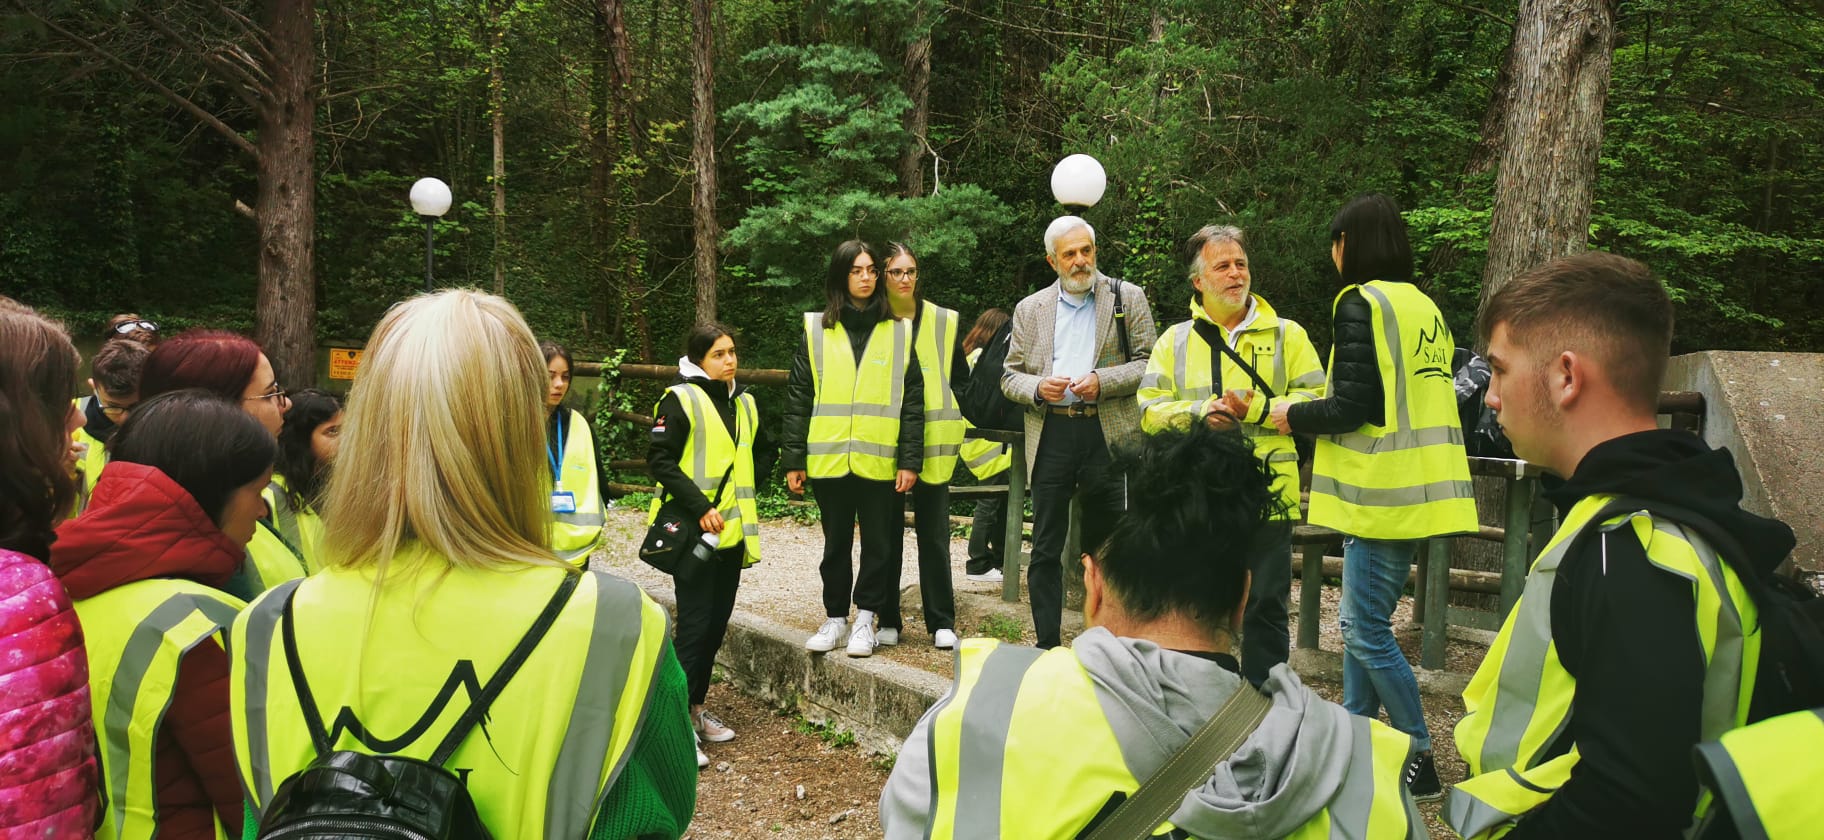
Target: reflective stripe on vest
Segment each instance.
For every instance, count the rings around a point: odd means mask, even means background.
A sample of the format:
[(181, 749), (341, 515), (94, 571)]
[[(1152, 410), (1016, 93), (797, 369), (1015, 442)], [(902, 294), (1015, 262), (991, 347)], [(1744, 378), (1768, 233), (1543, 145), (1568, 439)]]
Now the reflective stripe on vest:
[(924, 420), (924, 458), (919, 480), (927, 484), (948, 484), (952, 479), (960, 450), (965, 438), (967, 426), (951, 388), (951, 368), (960, 323), (958, 313), (925, 300), (922, 304), (916, 331), (915, 344), (923, 376)]
[(905, 320), (889, 319), (877, 323), (867, 341), (860, 365), (856, 364), (845, 327), (839, 323), (824, 330), (821, 313), (805, 313), (805, 324), (815, 396), (806, 445), (808, 475), (812, 478), (836, 478), (851, 474), (869, 480), (892, 481), (896, 477), (899, 419), (903, 405), (903, 375), (913, 349), (911, 325)]
[[(959, 458), (972, 475), (981, 480), (987, 480), (1011, 468), (1012, 462), (1011, 445), (982, 439), (965, 437), (959, 448)], [(967, 364), (972, 373), (982, 352), (982, 347), (969, 352), (966, 358)], [(976, 428), (965, 419), (965, 436), (968, 429)]]
[[(376, 601), (367, 572), (329, 569), (311, 578), (274, 589), (249, 608), (234, 625), (230, 707), (236, 760), (244, 788), (256, 812), (267, 808), (279, 783), (310, 765), (315, 755), (287, 666), (279, 625), (286, 595), (296, 587), (299, 656), (325, 721), (337, 734), (335, 748), (426, 759), (530, 624), (556, 587), (555, 576), (537, 569), (506, 573), (454, 569), (429, 589), (395, 572)], [(498, 697), (484, 729), (469, 736), (447, 766), (463, 775), (483, 820), (495, 837), (585, 838), (634, 745), (670, 644), (667, 613), (630, 582), (601, 573), (580, 572), (585, 575), (554, 626)], [(499, 617), (484, 625), (450, 623), (459, 615)], [(441, 626), (422, 626), (424, 613), (441, 611)], [(536, 575), (539, 586), (513, 585), (517, 580)]]
[[(760, 562), (761, 554), (752, 451), (752, 443), (757, 432), (757, 409), (751, 394), (743, 393), (735, 398), (735, 419), (739, 440), (731, 439), (726, 426), (710, 398), (697, 384), (683, 383), (666, 389), (677, 398), (691, 428), (680, 458), (680, 466), (700, 492), (716, 506), (725, 521), (719, 536), (718, 550), (730, 549), (738, 544), (744, 547), (744, 567)], [(655, 521), (663, 500), (662, 496), (653, 499), (649, 509), (648, 523)], [(730, 477), (719, 501), (716, 494), (725, 473)]]
[(1466, 712), (1454, 735), (1471, 777), (1450, 790), (1445, 820), (1464, 837), (1496, 836), (1529, 811), (1544, 803), (1567, 779), (1581, 755), (1574, 744), (1568, 752), (1544, 760), (1570, 725), (1576, 682), (1561, 664), (1551, 633), (1551, 596), (1558, 569), (1580, 532), (1593, 526), (1601, 530), (1596, 539), (1637, 538), (1654, 567), (1689, 580), (1693, 587), (1698, 633), (1706, 664), (1699, 737), (1709, 740), (1745, 722), (1760, 646), (1755, 610), (1738, 577), (1696, 533), (1642, 511), (1593, 521), (1614, 496), (1593, 495), (1574, 506), (1527, 576), (1523, 592), (1464, 694)]
[(578, 411), (566, 409), (569, 413), (562, 465), (561, 489), (574, 495), (575, 511), (570, 513), (553, 513), (552, 549), (561, 559), (585, 565), (589, 556), (600, 542), (605, 521), (605, 512), (599, 488), (599, 477), (595, 468), (595, 453), (592, 433), (588, 423)]
[(270, 525), (263, 520), (257, 521), (254, 535), (246, 546), (242, 572), (250, 585), (252, 595), (256, 595), (286, 581), (302, 577), (308, 573), (300, 552)]
[(1726, 821), (1741, 840), (1796, 840), (1818, 836), (1824, 821), (1824, 797), (1818, 796), (1817, 783), (1824, 778), (1824, 707), (1785, 714), (1724, 733), (1719, 740), (1698, 744), (1696, 751), (1700, 778), (1722, 805), (1694, 835), (1697, 840), (1730, 835), (1720, 825), (1713, 829), (1708, 823)]
[[(73, 442), (85, 444), (86, 450), (76, 465), (80, 480), (77, 489), (77, 495), (68, 517), (74, 519), (84, 511), (108, 460), (107, 448), (105, 444), (87, 432), (86, 428), (78, 428), (72, 435)], [(92, 396), (77, 401), (80, 408), (86, 411), (86, 402), (94, 400)]]
[(321, 521), (316, 512), (308, 507), (301, 509), (294, 506), (283, 476), (275, 474), (272, 480), (261, 493), (271, 512), (271, 522), (276, 532), (298, 552), (307, 574), (316, 572), (322, 566), (322, 559), (319, 555), (322, 532)]
[[(1337, 298), (1357, 289), (1371, 309), (1375, 352), (1383, 389), (1382, 426), (1367, 425), (1348, 433), (1318, 436), (1315, 450), (1308, 522), (1359, 537), (1388, 540), (1420, 539), (1476, 531), (1478, 522), (1450, 366), (1455, 343), (1435, 304), (1412, 284), (1375, 281), (1344, 289)], [(1335, 374), (1334, 348), (1329, 369)]]
[[(155, 758), (162, 719), (173, 701), (181, 657), (201, 643), (220, 644), (243, 604), (227, 594), (193, 582), (174, 579), (150, 579), (127, 584), (75, 602), (89, 663), (95, 729), (103, 751), (103, 782), (107, 796), (104, 822), (96, 837), (135, 840), (153, 837), (157, 831)], [(218, 819), (216, 836), (224, 836)]]
[[(1004, 645), (989, 639), (968, 639), (959, 645), (956, 684), (928, 713), (927, 743), (906, 748), (928, 750), (933, 786), (926, 836), (935, 840), (959, 838), (1072, 838), (1080, 835), (1114, 794), (1131, 794), (1140, 785), (1123, 752), (1122, 741), (1152, 744), (1151, 732), (1118, 733), (1103, 711), (1104, 705), (1088, 672), (1068, 647), (1045, 651)], [(1420, 818), (1405, 796), (1399, 777), (1411, 751), (1411, 738), (1365, 718), (1352, 717), (1348, 743), (1333, 745), (1350, 751), (1350, 773), (1326, 808), (1288, 836), (1300, 840), (1405, 838)], [(1173, 830), (1168, 822), (1157, 831)]]

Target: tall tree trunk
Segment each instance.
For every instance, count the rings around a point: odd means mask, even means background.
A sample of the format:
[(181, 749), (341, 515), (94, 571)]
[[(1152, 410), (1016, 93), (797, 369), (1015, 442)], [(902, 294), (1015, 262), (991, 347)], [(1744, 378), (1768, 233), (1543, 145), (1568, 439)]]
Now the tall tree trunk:
[(913, 36), (907, 46), (905, 57), (905, 70), (907, 77), (907, 93), (912, 105), (907, 114), (905, 127), (909, 137), (899, 164), (899, 177), (904, 196), (911, 197), (923, 195), (925, 191), (922, 163), (928, 139), (930, 78), (931, 74), (932, 34), (935, 27), (928, 2), (918, 2), (915, 6), (912, 28)]
[(265, 0), (264, 24), (272, 57), (268, 95), (259, 109), (256, 217), (259, 243), (254, 336), (268, 354), (279, 380), (298, 387), (315, 382), (314, 187), (314, 0)]
[(696, 323), (705, 324), (717, 320), (718, 243), (720, 232), (716, 217), (717, 179), (715, 154), (714, 45), (712, 0), (691, 0), (693, 31), (692, 71), (693, 77), (693, 131), (692, 162), (695, 172), (692, 200), (696, 284), (695, 289)]
[[(607, 17), (599, 3), (593, 11), (594, 25), (597, 34), (589, 70), (591, 86), (592, 108), (586, 131), (589, 138), (592, 159), (588, 199), (590, 226), (588, 232), (591, 256), (590, 275), (601, 277), (605, 293), (608, 286), (608, 268), (613, 258), (613, 244), (609, 232), (612, 226), (613, 216), (609, 192), (615, 145), (608, 117), (612, 95), (608, 80), (608, 28)], [(619, 343), (622, 306), (615, 305), (608, 293), (594, 295), (596, 323), (605, 328), (609, 342)]]
[(504, 272), (506, 249), (506, 197), (504, 151), (504, 20), (505, 2), (495, 2), (493, 6), (490, 37), (489, 68), (489, 103), (492, 119), (492, 174), (494, 243), (492, 256), (495, 294), (504, 295)]
[[(633, 110), (631, 50), (625, 22), (625, 0), (599, 0), (604, 18), (609, 60), (610, 140), (617, 165), (629, 162), (625, 158), (638, 158), (644, 153)], [(616, 213), (624, 220), (624, 233), (616, 248), (620, 256), (621, 289), (632, 324), (632, 344), (643, 362), (654, 359), (650, 323), (645, 313), (644, 252), (638, 213), (639, 178), (634, 174), (619, 177)], [(628, 169), (643, 169), (643, 166), (632, 166)]]
[(1613, 0), (1522, 0), (1515, 28), (1513, 88), (1496, 186), (1481, 300), (1483, 306), (1495, 291), (1516, 275), (1543, 262), (1586, 249), (1615, 35)]

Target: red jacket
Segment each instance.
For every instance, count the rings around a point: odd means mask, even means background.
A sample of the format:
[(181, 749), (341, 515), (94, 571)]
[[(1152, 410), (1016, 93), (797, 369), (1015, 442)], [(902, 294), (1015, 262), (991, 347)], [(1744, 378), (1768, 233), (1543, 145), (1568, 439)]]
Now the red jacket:
[(87, 664), (80, 627), (69, 598), (48, 569), (34, 557), (0, 549), (0, 838), (87, 837), (97, 826), (100, 800)]
[[(129, 583), (154, 578), (178, 578), (220, 588), (237, 572), (245, 555), (245, 548), (224, 535), (186, 491), (159, 470), (144, 465), (115, 461), (106, 466), (83, 515), (59, 528), (50, 564), (73, 598), (84, 599)], [(214, 838), (213, 816), (219, 816), (230, 837), (240, 836), (244, 813), (231, 739), (229, 664), (222, 646), (201, 643), (181, 659), (173, 700), (158, 732), (154, 771), (160, 838)]]

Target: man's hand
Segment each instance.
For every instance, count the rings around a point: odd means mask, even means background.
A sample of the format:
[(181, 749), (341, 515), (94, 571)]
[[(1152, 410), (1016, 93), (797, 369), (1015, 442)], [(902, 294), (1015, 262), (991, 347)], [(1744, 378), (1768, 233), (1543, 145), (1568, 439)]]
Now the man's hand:
[(786, 479), (788, 491), (795, 495), (802, 495), (804, 491), (804, 487), (806, 479), (806, 471), (802, 470), (791, 470), (786, 473)]
[(1084, 401), (1092, 403), (1097, 401), (1099, 396), (1099, 378), (1096, 372), (1092, 371), (1071, 382), (1068, 388)]
[(895, 485), (895, 491), (899, 493), (904, 493), (911, 489), (917, 480), (918, 474), (910, 470), (898, 469)]
[(1056, 403), (1062, 400), (1066, 391), (1073, 383), (1069, 378), (1060, 376), (1050, 376), (1041, 381), (1038, 388), (1038, 396), (1041, 403)]
[(699, 518), (699, 525), (704, 534), (720, 534), (725, 525), (724, 519), (717, 509), (712, 509)]
[(1231, 414), (1239, 421), (1245, 420), (1250, 410), (1255, 394), (1252, 390), (1234, 389), (1221, 396), (1220, 401), (1220, 408)]
[(1292, 430), (1288, 415), (1288, 411), (1293, 401), (1282, 401), (1273, 405), (1270, 411), (1270, 419), (1275, 428), (1282, 434), (1291, 434)]

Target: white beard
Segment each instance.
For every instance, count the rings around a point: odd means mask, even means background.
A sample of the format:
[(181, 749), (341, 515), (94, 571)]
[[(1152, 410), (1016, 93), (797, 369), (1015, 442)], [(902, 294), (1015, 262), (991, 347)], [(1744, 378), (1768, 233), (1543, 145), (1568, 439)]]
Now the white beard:
[(1059, 275), (1062, 286), (1065, 291), (1074, 295), (1081, 295), (1087, 292), (1093, 287), (1096, 276), (1096, 270), (1092, 269), (1081, 279), (1073, 277), (1066, 272)]

